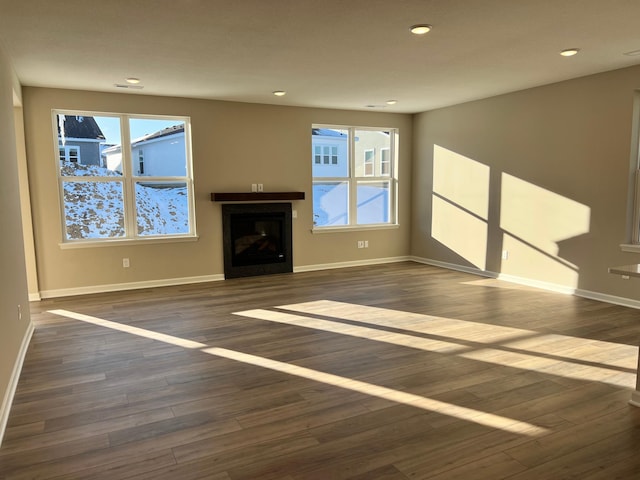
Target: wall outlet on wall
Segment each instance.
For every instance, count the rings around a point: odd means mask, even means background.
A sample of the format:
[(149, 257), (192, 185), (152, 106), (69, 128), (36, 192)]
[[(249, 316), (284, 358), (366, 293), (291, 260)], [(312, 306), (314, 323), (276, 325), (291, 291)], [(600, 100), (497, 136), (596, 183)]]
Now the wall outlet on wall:
[(508, 250), (503, 250), (502, 253), (502, 257), (501, 255), (502, 260), (508, 260), (509, 256), (509, 254)]
[(123, 258), (122, 260), (122, 264), (123, 268), (128, 268), (130, 267), (130, 263), (129, 258)]
[(360, 248), (364, 248), (364, 241), (357, 241), (357, 246), (360, 250)]
[(364, 248), (368, 248), (369, 246), (368, 240), (365, 240), (364, 243)]
[(292, 210), (292, 218), (297, 218), (297, 210)]
[(258, 192), (263, 192), (263, 184), (258, 184), (257, 187), (258, 188)]
[(252, 192), (256, 192), (258, 191), (257, 188), (257, 184), (251, 184), (251, 190)]

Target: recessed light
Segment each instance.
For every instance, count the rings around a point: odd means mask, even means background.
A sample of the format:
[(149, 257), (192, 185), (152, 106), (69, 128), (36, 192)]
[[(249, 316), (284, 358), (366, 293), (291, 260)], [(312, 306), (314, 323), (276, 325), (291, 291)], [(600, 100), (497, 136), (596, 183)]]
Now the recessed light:
[(126, 82), (130, 84), (138, 84), (142, 81), (138, 78), (133, 77), (129, 77), (125, 79)]
[(431, 31), (432, 30), (432, 26), (428, 24), (418, 24), (410, 27), (410, 32), (416, 35), (423, 35)]
[(393, 105), (397, 104), (397, 100), (390, 100), (386, 101), (387, 105)]
[(578, 53), (580, 49), (576, 48), (571, 48), (569, 49), (561, 50), (560, 55), (567, 57), (573, 56), (577, 54)]
[(280, 90), (278, 90), (273, 92), (272, 91), (273, 95), (281, 97), (282, 96), (286, 95), (286, 91)]

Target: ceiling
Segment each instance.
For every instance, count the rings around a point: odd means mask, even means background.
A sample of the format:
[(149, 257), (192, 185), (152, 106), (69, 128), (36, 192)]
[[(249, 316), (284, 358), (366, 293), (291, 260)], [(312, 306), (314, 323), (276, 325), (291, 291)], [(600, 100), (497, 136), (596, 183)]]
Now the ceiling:
[[(414, 113), (640, 63), (640, 0), (188, 0), (0, 0), (0, 44), (9, 54), (22, 85), (316, 107)], [(434, 30), (423, 36), (411, 35), (409, 26), (420, 23), (432, 24)], [(114, 85), (125, 83), (125, 77), (140, 77), (142, 89), (125, 89)], [(577, 56), (564, 58), (558, 52), (575, 46), (581, 50)], [(274, 97), (274, 90), (286, 90), (287, 96)], [(385, 104), (393, 98), (395, 105)]]

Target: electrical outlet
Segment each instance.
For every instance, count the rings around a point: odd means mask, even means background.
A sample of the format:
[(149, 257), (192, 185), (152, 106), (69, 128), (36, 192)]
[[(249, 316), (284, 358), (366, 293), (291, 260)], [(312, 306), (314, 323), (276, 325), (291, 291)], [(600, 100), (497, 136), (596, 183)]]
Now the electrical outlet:
[(292, 218), (297, 218), (297, 210), (292, 210)]
[(364, 241), (357, 241), (357, 246), (359, 249), (364, 248)]
[(508, 250), (503, 250), (502, 253), (502, 257), (501, 255), (502, 260), (508, 260), (509, 256), (509, 254)]
[(257, 186), (258, 192), (263, 192), (263, 184), (258, 184)]
[(365, 240), (364, 243), (364, 248), (368, 248), (369, 246), (368, 240)]
[(257, 188), (257, 184), (251, 184), (251, 190), (252, 192), (256, 192), (258, 191)]
[(129, 258), (123, 258), (122, 260), (122, 264), (123, 268), (129, 268), (130, 266), (130, 262)]

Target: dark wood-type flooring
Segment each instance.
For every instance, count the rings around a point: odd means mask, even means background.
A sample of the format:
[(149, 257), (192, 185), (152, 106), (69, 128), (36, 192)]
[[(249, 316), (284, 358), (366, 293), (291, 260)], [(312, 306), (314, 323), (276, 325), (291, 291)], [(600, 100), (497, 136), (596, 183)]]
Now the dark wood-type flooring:
[(0, 453), (0, 479), (334, 480), (479, 479), (485, 480), (640, 479), (640, 410), (627, 404), (635, 384), (640, 322), (639, 310), (519, 286), (409, 262), (385, 265), (238, 279), (211, 283), (47, 300), (32, 304), (32, 316), (36, 329), (23, 368)]

